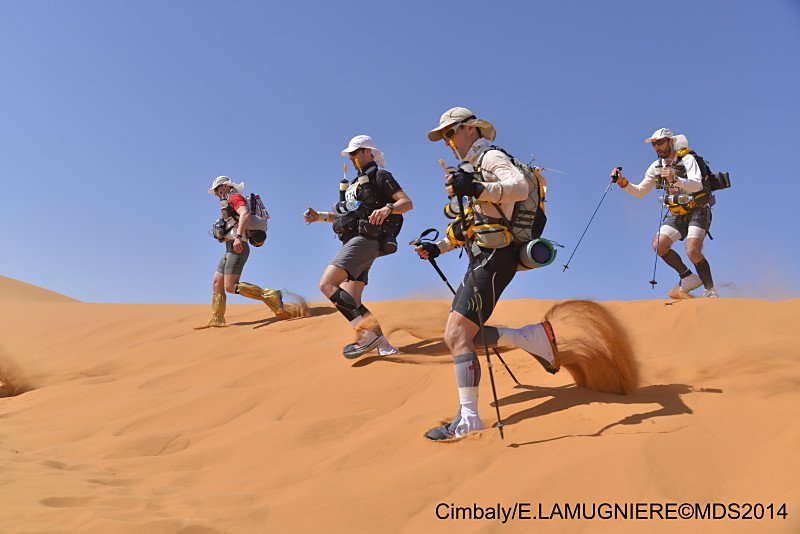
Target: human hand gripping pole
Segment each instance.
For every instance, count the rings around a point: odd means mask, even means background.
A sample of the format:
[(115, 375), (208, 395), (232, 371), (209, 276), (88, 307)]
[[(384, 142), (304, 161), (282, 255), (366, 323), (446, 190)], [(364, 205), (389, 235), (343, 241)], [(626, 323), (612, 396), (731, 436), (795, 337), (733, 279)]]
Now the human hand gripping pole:
[[(416, 247), (422, 247), (426, 249), (425, 245), (432, 245), (438, 249), (435, 243), (438, 240), (439, 234), (438, 230), (431, 228), (422, 232), (419, 238), (411, 240), (409, 244)], [(453, 295), (455, 295), (455, 291), (443, 272), (439, 267), (434, 258), (429, 255), (427, 259), (447, 286)], [(510, 376), (517, 385), (522, 385), (515, 376), (496, 348), (492, 350), (504, 366)], [(428, 237), (430, 233), (435, 233), (433, 238)]]
[[(422, 232), (420, 236), (410, 241), (409, 244), (416, 247), (421, 247), (426, 250), (427, 250), (426, 244), (432, 244), (436, 247), (435, 242), (439, 236), (439, 232), (433, 227)], [(455, 291), (444, 274), (438, 266), (433, 256), (429, 253), (427, 260), (429, 261), (441, 278), (446, 284), (452, 293), (455, 294)], [(435, 234), (432, 238), (428, 237), (431, 233)]]
[(613, 184), (616, 183), (620, 175), (622, 168), (621, 166), (615, 168), (616, 171), (606, 189), (591, 217), (578, 241), (575, 248), (567, 261), (563, 266), (562, 272), (566, 271), (569, 267), (569, 265), (589, 227), (600, 207), (606, 195)]

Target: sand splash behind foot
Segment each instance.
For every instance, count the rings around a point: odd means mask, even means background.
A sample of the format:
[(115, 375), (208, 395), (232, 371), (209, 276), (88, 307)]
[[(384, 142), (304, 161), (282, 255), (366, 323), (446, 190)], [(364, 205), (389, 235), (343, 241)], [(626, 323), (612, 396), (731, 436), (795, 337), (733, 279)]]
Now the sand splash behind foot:
[(638, 388), (639, 378), (638, 369), (629, 338), (623, 326), (606, 308), (595, 302), (583, 300), (572, 300), (557, 304), (546, 313), (545, 318), (551, 322), (556, 333), (561, 364), (572, 376), (577, 385), (600, 392), (631, 395)]

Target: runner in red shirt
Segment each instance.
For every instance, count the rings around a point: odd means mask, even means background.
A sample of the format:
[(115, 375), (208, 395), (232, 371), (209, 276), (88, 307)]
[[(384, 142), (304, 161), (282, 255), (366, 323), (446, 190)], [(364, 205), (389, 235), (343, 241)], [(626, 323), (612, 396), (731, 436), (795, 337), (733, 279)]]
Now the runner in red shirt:
[(222, 208), (222, 219), (225, 225), (224, 241), (226, 246), (226, 251), (219, 263), (213, 278), (212, 316), (206, 327), (226, 327), (224, 315), (226, 307), (226, 293), (233, 293), (264, 302), (275, 314), (278, 319), (286, 319), (290, 315), (284, 308), (282, 291), (267, 288), (263, 289), (256, 285), (239, 281), (244, 266), (249, 256), (250, 248), (246, 239), (249, 220), (251, 216), (246, 200), (242, 194), (244, 183), (237, 184), (225, 176), (219, 176), (213, 182), (208, 192), (219, 197)]

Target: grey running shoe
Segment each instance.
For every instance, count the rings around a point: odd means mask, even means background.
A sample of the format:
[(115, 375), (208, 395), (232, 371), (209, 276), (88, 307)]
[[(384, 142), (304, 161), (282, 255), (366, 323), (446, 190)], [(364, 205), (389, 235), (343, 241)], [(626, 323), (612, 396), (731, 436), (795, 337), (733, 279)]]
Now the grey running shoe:
[(366, 353), (375, 349), (382, 345), (385, 340), (386, 339), (382, 336), (377, 336), (371, 341), (362, 345), (361, 342), (348, 344), (344, 347), (343, 352), (344, 357), (348, 359), (355, 359)]
[(718, 298), (719, 296), (714, 287), (707, 289), (704, 292), (703, 297), (708, 298)]
[(450, 423), (431, 429), (425, 435), (426, 438), (430, 440), (437, 441), (450, 440), (455, 438), (455, 430), (461, 418), (461, 408), (459, 404), (459, 407), (455, 417)]

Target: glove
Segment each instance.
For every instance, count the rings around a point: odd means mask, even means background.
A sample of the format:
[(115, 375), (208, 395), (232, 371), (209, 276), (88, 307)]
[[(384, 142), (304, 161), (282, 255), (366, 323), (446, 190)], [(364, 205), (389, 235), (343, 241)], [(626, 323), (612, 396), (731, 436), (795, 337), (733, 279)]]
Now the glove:
[(440, 255), (440, 251), (438, 246), (434, 243), (430, 242), (424, 242), (420, 244), (421, 248), (426, 251), (429, 255), (429, 259), (434, 259)]
[(449, 178), (448, 182), (452, 189), (453, 194), (459, 196), (465, 196), (478, 198), (481, 195), (485, 188), (479, 181), (475, 180), (473, 175), (466, 173), (462, 171), (458, 171)]

